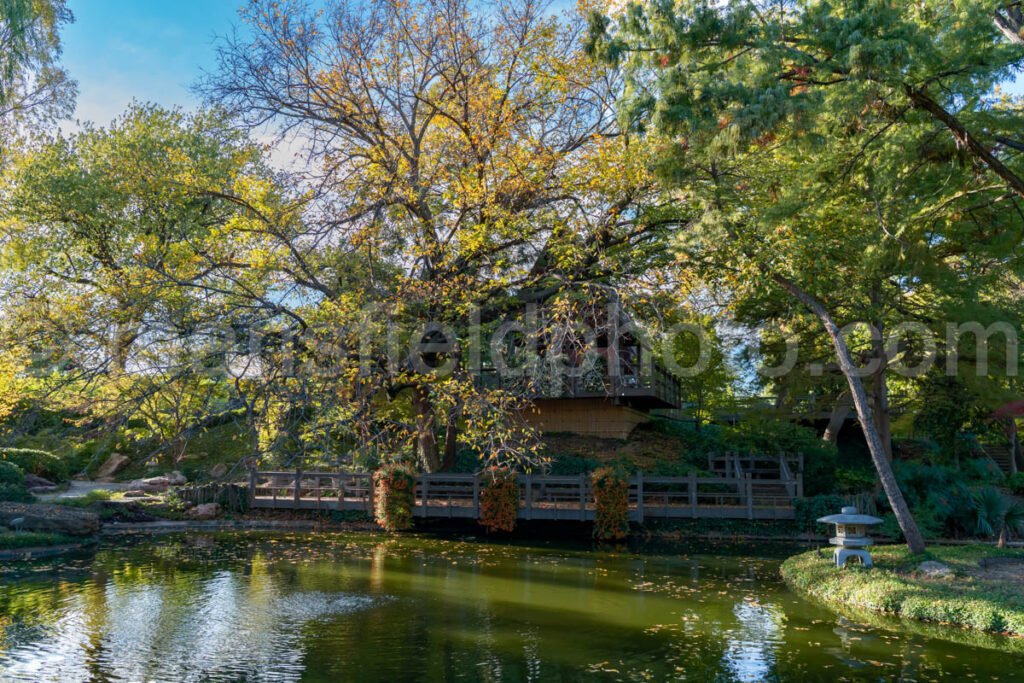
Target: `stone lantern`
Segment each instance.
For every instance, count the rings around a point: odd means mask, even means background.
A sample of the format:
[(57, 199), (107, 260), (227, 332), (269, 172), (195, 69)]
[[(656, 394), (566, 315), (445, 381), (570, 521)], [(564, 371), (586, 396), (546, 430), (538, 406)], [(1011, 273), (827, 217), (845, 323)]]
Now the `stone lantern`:
[(829, 515), (816, 520), (821, 523), (832, 524), (836, 526), (835, 536), (830, 539), (830, 543), (835, 546), (834, 553), (834, 559), (837, 567), (843, 567), (851, 557), (859, 557), (864, 567), (872, 567), (871, 557), (867, 548), (873, 544), (867, 530), (869, 526), (879, 524), (882, 520), (874, 516), (859, 514), (856, 507), (849, 506), (841, 508), (841, 514)]

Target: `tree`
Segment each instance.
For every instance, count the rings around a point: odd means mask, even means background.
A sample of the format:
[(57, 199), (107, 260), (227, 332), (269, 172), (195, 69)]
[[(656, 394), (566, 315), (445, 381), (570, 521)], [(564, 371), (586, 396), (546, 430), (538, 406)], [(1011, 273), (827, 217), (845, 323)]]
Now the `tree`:
[[(201, 415), (239, 398), (238, 386), (228, 384), (227, 366), (237, 357), (235, 331), (244, 322), (226, 302), (226, 284), (209, 278), (210, 258), (229, 258), (233, 250), (245, 249), (244, 236), (254, 223), (272, 218), (281, 226), (288, 222), (278, 214), (282, 194), (262, 162), (262, 150), (228, 127), (218, 114), (207, 112), (189, 116), (150, 105), (134, 105), (108, 128), (90, 127), (70, 136), (41, 137), (14, 158), (4, 177), (4, 202), (0, 210), (4, 275), (2, 286), (4, 304), (3, 339), (32, 351), (36, 359), (28, 370), (37, 375), (52, 399), (120, 426), (137, 414), (150, 420), (153, 431), (173, 450), (178, 435), (159, 431), (159, 423), (188, 427)], [(202, 279), (204, 290), (191, 286)], [(244, 287), (244, 279), (230, 286)]]
[[(346, 389), (334, 418), (362, 430), (361, 440), (374, 442), (386, 431), (392, 444), (410, 432), (420, 464), (430, 471), (452, 465), (461, 429), (480, 422), (470, 415), (512, 402), (495, 398), (475, 382), (467, 336), (474, 307), (484, 325), (585, 282), (598, 281), (609, 287), (630, 269), (644, 269), (643, 258), (630, 259), (658, 230), (637, 218), (654, 185), (644, 166), (633, 161), (610, 112), (617, 83), (614, 75), (590, 63), (580, 49), (581, 21), (560, 21), (534, 0), (504, 0), (485, 12), (465, 0), (329, 2), (323, 12), (311, 12), (303, 3), (256, 0), (242, 13), (249, 30), (222, 43), (219, 69), (203, 86), (209, 97), (252, 129), (273, 125), (309, 163), (298, 179), (309, 191), (302, 234), (268, 228), (262, 235), (270, 269), (302, 290), (306, 308), (291, 307), (297, 332), (317, 326), (323, 342), (344, 350), (334, 370)], [(390, 363), (382, 350), (389, 336), (400, 341), (401, 357)], [(426, 340), (444, 348), (428, 355), (444, 368), (430, 368), (420, 346)], [(376, 340), (359, 352), (357, 336)], [(511, 420), (517, 411), (501, 411)]]
[(998, 3), (919, 3), (864, 3), (675, 3), (631, 4), (616, 18), (593, 16), (591, 50), (623, 66), (627, 74), (625, 114), (636, 126), (663, 134), (666, 172), (698, 209), (680, 248), (690, 262), (717, 268), (717, 279), (749, 294), (755, 288), (785, 294), (815, 315), (832, 345), (885, 491), (913, 553), (925, 546), (893, 475), (877, 413), (886, 413), (884, 385), (872, 406), (862, 374), (881, 384), (887, 354), (880, 334), (874, 345), (883, 363), (867, 370), (859, 368), (836, 313), (852, 302), (866, 316), (853, 318), (885, 327), (884, 310), (922, 312), (921, 302), (935, 313), (945, 301), (930, 288), (938, 281), (964, 292), (964, 272), (978, 261), (1020, 268), (1009, 246), (1020, 240), (1021, 224), (1015, 215), (995, 208), (1016, 203), (1021, 188), (1013, 143), (1022, 131), (1017, 104), (990, 97), (994, 87), (1011, 73), (1022, 57), (1020, 46), (1006, 42), (993, 19)]
[(72, 17), (63, 0), (4, 0), (0, 5), (0, 132), (6, 132), (18, 122), (34, 118), (38, 122), (62, 117), (71, 114), (76, 88), (75, 84), (60, 67), (58, 61), (61, 51), (59, 32), (62, 26), (72, 21)]

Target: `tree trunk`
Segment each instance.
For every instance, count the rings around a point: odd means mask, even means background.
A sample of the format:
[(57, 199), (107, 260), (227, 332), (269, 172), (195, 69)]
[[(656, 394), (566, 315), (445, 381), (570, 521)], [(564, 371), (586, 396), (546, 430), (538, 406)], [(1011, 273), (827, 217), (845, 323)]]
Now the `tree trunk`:
[(445, 430), (444, 456), (441, 465), (441, 471), (450, 471), (454, 469), (456, 465), (457, 455), (458, 431), (458, 413), (454, 410), (447, 416)]
[(827, 442), (833, 444), (837, 442), (838, 436), (847, 418), (852, 407), (850, 401), (848, 392), (843, 392), (837, 397), (836, 404), (834, 407), (828, 424), (824, 432), (822, 439)]
[(881, 321), (875, 321), (874, 326), (878, 335), (873, 334), (872, 343), (874, 359), (878, 361), (878, 368), (872, 377), (873, 383), (873, 418), (887, 458), (892, 461), (892, 443), (887, 380), (886, 371), (888, 363), (883, 336), (883, 327)]
[(1024, 44), (1024, 13), (1017, 3), (1007, 3), (1005, 7), (995, 12), (993, 18), (997, 26), (1007, 39), (1016, 44)]
[(428, 391), (425, 387), (418, 385), (412, 388), (412, 405), (415, 413), (416, 427), (415, 439), (416, 443), (416, 455), (425, 471), (429, 473), (440, 471), (441, 465), (437, 437), (435, 430), (436, 416)]
[(1006, 547), (1008, 540), (1008, 525), (1004, 523), (1001, 528), (996, 547), (1002, 549)]
[(840, 367), (848, 383), (852, 399), (876, 469), (889, 502), (911, 553), (916, 554), (925, 552), (925, 543), (896, 480), (891, 464), (873, 418), (870, 402), (862, 380), (838, 325), (822, 301), (799, 287), (787, 278), (773, 274), (773, 279), (813, 312), (822, 322), (833, 344)]

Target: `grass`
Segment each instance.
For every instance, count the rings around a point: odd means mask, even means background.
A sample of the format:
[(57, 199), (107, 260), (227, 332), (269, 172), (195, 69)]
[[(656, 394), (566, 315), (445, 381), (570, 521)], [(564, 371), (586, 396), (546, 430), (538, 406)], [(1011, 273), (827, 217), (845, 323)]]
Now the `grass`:
[(81, 496), (69, 498), (60, 498), (53, 502), (61, 505), (79, 508), (86, 508), (91, 506), (96, 503), (112, 500), (113, 494), (111, 491), (103, 490), (93, 490)]
[[(912, 557), (904, 546), (878, 546), (871, 551), (876, 568), (868, 569), (852, 564), (843, 569), (834, 568), (831, 552), (813, 551), (791, 557), (783, 563), (781, 570), (784, 579), (796, 591), (809, 595), (834, 608), (865, 610), (919, 621), (1024, 637), (1024, 581), (996, 580), (979, 576), (979, 560), (1004, 556), (1024, 559), (1024, 552), (979, 546), (935, 547), (924, 555)], [(954, 577), (943, 579), (928, 579), (915, 574), (916, 567), (925, 560), (936, 560), (949, 566), (954, 572)]]
[(81, 543), (81, 539), (77, 539), (59, 534), (34, 532), (0, 532), (0, 550), (9, 550)]

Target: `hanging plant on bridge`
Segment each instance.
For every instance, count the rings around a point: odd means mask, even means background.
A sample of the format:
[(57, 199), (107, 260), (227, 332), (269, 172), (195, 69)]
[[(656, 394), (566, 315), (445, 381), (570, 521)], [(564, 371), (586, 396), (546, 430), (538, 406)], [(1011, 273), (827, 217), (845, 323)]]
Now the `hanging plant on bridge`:
[(483, 475), (483, 487), (480, 493), (480, 502), (479, 523), (485, 527), (489, 532), (505, 531), (510, 533), (515, 527), (519, 504), (519, 486), (516, 472), (507, 468), (497, 467), (491, 467), (486, 469)]
[(413, 511), (415, 491), (415, 473), (406, 465), (384, 465), (374, 473), (374, 515), (376, 523), (388, 531), (399, 531), (413, 527)]
[(629, 520), (628, 497), (629, 482), (625, 475), (615, 468), (604, 467), (596, 470), (591, 474), (591, 485), (595, 508), (594, 537), (600, 540), (620, 540), (629, 535)]

